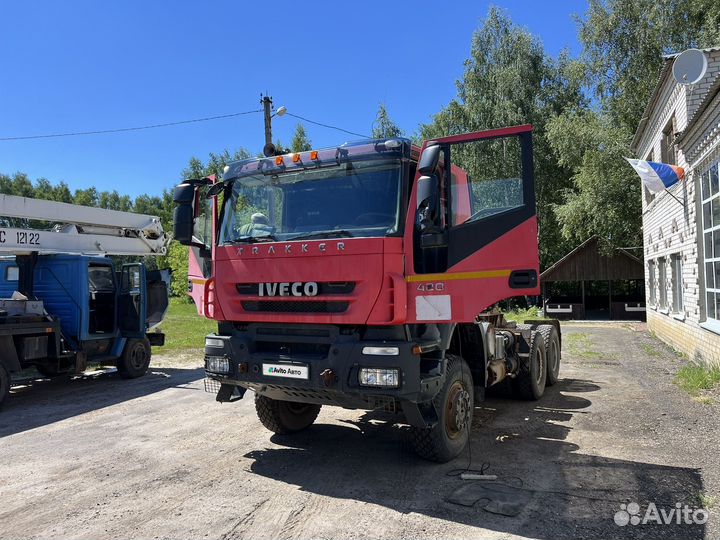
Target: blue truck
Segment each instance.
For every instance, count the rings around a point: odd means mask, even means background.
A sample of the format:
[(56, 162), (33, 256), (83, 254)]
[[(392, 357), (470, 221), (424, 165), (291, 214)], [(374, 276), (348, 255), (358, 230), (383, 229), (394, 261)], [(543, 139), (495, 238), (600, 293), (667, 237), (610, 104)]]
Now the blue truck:
[[(47, 377), (84, 371), (89, 362), (116, 366), (120, 375), (126, 378), (141, 377), (149, 368), (152, 345), (164, 345), (164, 334), (150, 331), (162, 321), (168, 306), (168, 289), (170, 274), (168, 270), (148, 270), (143, 262), (115, 263), (109, 255), (162, 255), (166, 251), (167, 239), (156, 217), (10, 196), (0, 196), (0, 252), (7, 256), (0, 258), (0, 405), (8, 397), (13, 376), (30, 367)], [(53, 225), (44, 230), (28, 229), (24, 220), (42, 220)]]

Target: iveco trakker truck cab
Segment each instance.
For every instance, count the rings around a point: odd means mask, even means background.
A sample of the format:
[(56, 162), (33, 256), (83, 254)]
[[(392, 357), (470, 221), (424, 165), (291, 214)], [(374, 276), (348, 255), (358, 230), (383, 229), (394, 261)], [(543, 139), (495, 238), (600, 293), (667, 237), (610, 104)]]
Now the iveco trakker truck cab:
[(532, 159), (532, 127), (520, 126), (426, 141), (421, 148), (402, 138), (362, 141), (325, 149), (243, 160), (229, 165), (221, 179), (195, 179), (180, 184), (175, 191), (175, 238), (190, 247), (189, 291), (202, 315), (218, 321), (218, 330), (205, 339), (206, 386), (222, 402), (238, 400), (252, 389), (262, 424), (276, 433), (293, 433), (313, 424), (323, 404), (362, 409), (381, 409), (401, 413), (412, 428), (413, 444), (421, 456), (441, 462), (454, 458), (466, 445), (475, 402), (488, 387), (506, 380), (521, 398), (536, 399), (558, 378), (560, 333), (557, 324), (513, 325), (488, 308), (507, 297), (538, 294), (538, 239)]

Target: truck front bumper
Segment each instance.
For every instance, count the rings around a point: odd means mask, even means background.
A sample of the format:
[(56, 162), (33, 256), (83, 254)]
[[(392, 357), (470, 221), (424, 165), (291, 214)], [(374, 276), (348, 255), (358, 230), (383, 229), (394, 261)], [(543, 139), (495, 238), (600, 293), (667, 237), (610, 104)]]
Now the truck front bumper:
[(428, 403), (442, 386), (442, 355), (434, 363), (412, 351), (416, 343), (408, 339), (409, 334), (404, 327), (398, 327), (383, 336), (394, 339), (377, 339), (378, 333), (367, 333), (362, 329), (325, 325), (249, 325), (233, 329), (230, 335), (207, 335), (205, 349), (206, 389), (218, 392), (218, 401), (230, 401), (243, 395), (245, 388), (277, 400), (334, 405), (357, 409), (408, 410), (407, 404)]

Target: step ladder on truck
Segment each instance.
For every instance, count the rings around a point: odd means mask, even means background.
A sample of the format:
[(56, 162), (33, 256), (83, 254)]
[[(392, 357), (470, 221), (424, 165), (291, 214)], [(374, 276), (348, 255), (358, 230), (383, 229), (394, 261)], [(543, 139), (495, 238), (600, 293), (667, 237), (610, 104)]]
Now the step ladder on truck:
[(115, 365), (124, 378), (134, 378), (145, 374), (150, 361), (151, 345), (164, 345), (164, 334), (150, 331), (162, 321), (168, 306), (168, 287), (170, 276), (169, 270), (148, 271), (143, 263), (137, 262), (115, 266), (109, 256), (130, 256), (165, 255), (169, 240), (158, 217), (9, 195), (0, 195), (0, 406), (8, 396), (13, 376), (32, 366), (44, 376), (83, 372), (89, 362)]

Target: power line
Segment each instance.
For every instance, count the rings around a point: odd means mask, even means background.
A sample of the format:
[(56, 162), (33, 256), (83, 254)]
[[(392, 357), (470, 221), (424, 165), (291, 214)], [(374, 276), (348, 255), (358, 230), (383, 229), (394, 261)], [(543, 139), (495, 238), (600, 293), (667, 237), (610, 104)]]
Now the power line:
[(304, 117), (292, 113), (288, 111), (284, 114), (291, 116), (309, 123), (317, 125), (323, 127), (340, 131), (345, 133), (364, 138), (371, 138), (367, 135), (365, 135), (354, 132), (338, 127), (314, 121)]
[[(254, 110), (214, 116), (172, 122), (131, 127), (111, 129), (86, 131), (22, 136), (0, 137), (0, 141), (8, 141), (42, 139), (70, 137), (101, 134), (105, 134), (138, 131), (187, 124), (204, 122), (224, 119), (263, 112), (262, 108)], [(335, 126), (318, 122), (290, 112), (286, 112), (286, 114), (308, 123), (335, 130), (363, 138), (371, 138), (367, 135), (361, 134)]]
[(76, 132), (24, 136), (6, 137), (0, 137), (0, 141), (25, 140), (33, 139), (56, 138), (76, 136), (114, 133), (136, 131), (187, 124), (203, 122), (224, 119), (262, 112), (261, 109), (228, 114), (180, 121), (142, 126), (124, 128)]

